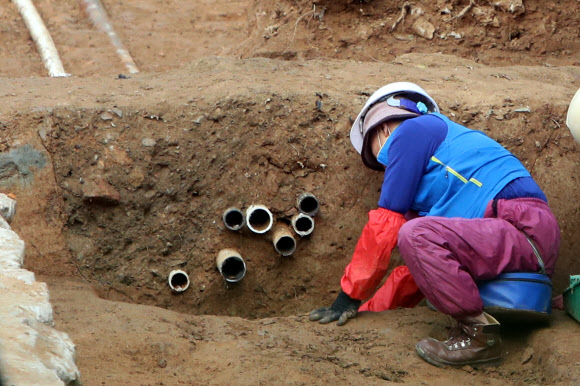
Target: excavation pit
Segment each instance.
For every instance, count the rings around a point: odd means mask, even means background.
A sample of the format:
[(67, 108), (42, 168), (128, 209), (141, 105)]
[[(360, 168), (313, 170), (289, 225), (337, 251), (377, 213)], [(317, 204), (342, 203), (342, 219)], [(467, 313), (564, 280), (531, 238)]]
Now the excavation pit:
[[(0, 176), (2, 191), (15, 193), (19, 203), (12, 227), (26, 243), (25, 266), (49, 284), (57, 329), (69, 333), (75, 344), (84, 383), (140, 384), (159, 383), (230, 383), (238, 378), (253, 384), (385, 383), (500, 384), (569, 384), (578, 379), (577, 348), (569, 343), (578, 326), (567, 315), (555, 310), (551, 328), (505, 330), (506, 358), (499, 368), (440, 369), (429, 366), (412, 352), (415, 341), (428, 335), (443, 338), (448, 318), (420, 307), (376, 314), (362, 313), (342, 329), (310, 323), (305, 315), (312, 309), (333, 304), (340, 280), (371, 210), (376, 208), (383, 175), (364, 169), (348, 138), (349, 127), (368, 95), (387, 82), (404, 79), (419, 83), (435, 95), (443, 111), (457, 121), (492, 136), (518, 156), (545, 190), (562, 227), (562, 248), (554, 282), (554, 294), (562, 292), (570, 272), (578, 272), (578, 150), (561, 119), (578, 85), (578, 14), (575, 0), (548, 4), (536, 0), (489, 2), (416, 2), (405, 5), (374, 1), (240, 1), (180, 2), (106, 2), (111, 21), (143, 73), (129, 75), (104, 33), (94, 30), (73, 1), (36, 2), (72, 78), (50, 79), (16, 10), (9, 1), (0, 14), (3, 27), (0, 54), (0, 154), (9, 156)], [(245, 226), (233, 232), (225, 227), (220, 214), (231, 204), (244, 208), (256, 202), (267, 204), (277, 221), (290, 218), (297, 210), (294, 198), (311, 191), (325, 204), (311, 236), (300, 239), (292, 258), (281, 258), (272, 245), (271, 233), (253, 234)], [(236, 285), (227, 285), (215, 265), (215, 255), (223, 247), (236, 247), (248, 258), (248, 274)], [(187, 291), (172, 294), (167, 281), (172, 270), (186, 271), (192, 279)], [(33, 154), (41, 154), (46, 163), (14, 162), (14, 154)], [(436, 28), (433, 39), (423, 36), (430, 23)], [(395, 252), (389, 270), (401, 262)]]
[[(26, 145), (28, 154), (42, 154), (44, 164), (33, 157), (30, 164), (16, 163), (3, 182), (24, 184), (18, 194), (20, 218), (17, 222), (25, 240), (27, 234), (37, 248), (29, 248), (26, 264), (41, 275), (82, 275), (107, 299), (157, 306), (185, 313), (241, 316), (249, 319), (299, 314), (331, 300), (327, 290), (336, 288), (370, 210), (375, 206), (382, 175), (363, 168), (358, 157), (353, 155), (348, 134), (348, 116), (352, 110), (350, 94), (337, 90), (326, 104), (330, 109), (321, 121), (321, 112), (310, 108), (311, 96), (300, 82), (287, 75), (295, 89), (274, 95), (270, 92), (258, 95), (247, 91), (243, 77), (231, 83), (234, 96), (216, 96), (212, 99), (187, 100), (185, 89), (173, 97), (191, 102), (163, 106), (123, 105), (122, 99), (112, 101), (110, 109), (90, 107), (67, 108), (59, 107), (21, 114), (18, 119), (3, 121), (9, 131), (19, 133), (18, 143), (3, 154), (20, 154)], [(254, 234), (245, 228), (235, 233), (223, 226), (222, 213), (230, 205), (249, 208), (253, 202), (264, 202), (277, 220), (288, 219), (295, 209), (295, 198), (309, 190), (325, 201), (324, 216), (317, 217), (316, 230), (298, 242), (292, 258), (281, 261), (269, 234)], [(535, 173), (550, 198), (565, 186), (566, 175), (571, 172), (575, 161), (554, 157), (557, 151), (568, 151), (572, 138), (562, 139), (563, 147), (542, 150), (546, 158), (537, 158), (526, 150), (545, 137), (543, 131), (524, 137), (525, 145), (510, 148), (525, 163), (535, 162)], [(234, 289), (227, 289), (213, 259), (222, 248), (236, 248), (246, 257), (247, 273)], [(484, 114), (477, 114), (472, 127), (483, 128), (507, 146), (516, 131), (521, 129), (519, 119), (487, 121)], [(187, 273), (192, 281), (188, 290), (174, 297), (167, 284), (168, 274), (177, 268)], [(540, 127), (556, 108), (565, 111), (564, 105), (546, 107), (538, 101), (527, 116), (529, 126)], [(212, 83), (213, 72), (230, 70), (241, 64), (223, 59), (211, 59), (208, 73), (200, 75), (200, 86)], [(546, 183), (544, 171), (557, 163), (561, 182)], [(569, 212), (573, 201), (551, 201), (558, 216)], [(107, 88), (121, 94), (126, 83), (111, 81)], [(46, 208), (40, 222), (27, 221), (39, 216), (31, 211), (40, 205)], [(180, 77), (168, 76), (157, 81), (169, 88)], [(249, 221), (264, 224), (270, 220), (259, 212)], [(555, 291), (563, 287), (566, 277), (555, 274)], [(564, 243), (560, 260), (570, 259), (572, 252)], [(231, 134), (240, 122), (253, 129)], [(310, 227), (308, 217), (298, 224), (300, 233)], [(61, 234), (55, 239), (37, 239), (36, 234)], [(56, 260), (46, 263), (45, 247)], [(319, 140), (334, 131), (332, 142)], [(316, 135), (301, 136), (306, 126)], [(267, 104), (255, 104), (255, 100), (270, 99)], [(251, 61), (245, 64), (249, 70), (257, 64)], [(262, 62), (260, 66), (274, 66), (274, 62)], [(316, 67), (312, 63), (312, 76), (316, 78)], [(464, 106), (477, 112), (477, 105)], [(435, 95), (445, 92), (434, 88)], [(568, 218), (570, 225), (579, 220)], [(296, 138), (289, 147), (288, 138)], [(448, 109), (444, 101), (440, 108)], [(203, 60), (195, 68), (205, 65)]]

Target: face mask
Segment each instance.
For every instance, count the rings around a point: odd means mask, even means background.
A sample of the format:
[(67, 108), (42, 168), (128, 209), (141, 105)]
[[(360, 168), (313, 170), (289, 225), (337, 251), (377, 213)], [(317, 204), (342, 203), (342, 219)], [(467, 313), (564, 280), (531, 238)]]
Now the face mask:
[(377, 161), (383, 165), (386, 166), (388, 162), (388, 156), (386, 148), (386, 140), (387, 142), (390, 137), (391, 133), (391, 131), (388, 125), (387, 126), (388, 136), (385, 141), (385, 144), (381, 144), (380, 138), (380, 134), (379, 137), (379, 141), (380, 149), (377, 155)]
[(377, 161), (386, 167), (388, 162), (388, 156), (386, 148), (388, 148), (386, 146), (382, 146), (377, 156)]

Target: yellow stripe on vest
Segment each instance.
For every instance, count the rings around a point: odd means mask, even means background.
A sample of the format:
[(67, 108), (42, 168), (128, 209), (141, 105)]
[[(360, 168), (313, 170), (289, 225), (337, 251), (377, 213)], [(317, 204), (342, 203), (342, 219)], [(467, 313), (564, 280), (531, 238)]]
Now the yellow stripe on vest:
[(481, 182), (474, 178), (470, 178), (470, 180), (469, 181), (473, 183), (479, 187), (482, 187), (483, 184)]
[(433, 156), (432, 155), (431, 160), (432, 160), (437, 163), (442, 165), (445, 166), (440, 160)]
[(431, 160), (445, 167), (446, 172), (450, 173), (459, 179), (464, 183), (472, 182), (473, 183), (478, 187), (482, 187), (483, 185), (481, 182), (474, 178), (471, 178), (468, 180), (459, 173), (450, 167), (445, 165), (445, 164), (438, 159), (432, 155)]
[(458, 178), (464, 183), (467, 183), (468, 181), (467, 179), (462, 176), (457, 172), (453, 169), (448, 166), (446, 166), (446, 170), (450, 173), (457, 177)]

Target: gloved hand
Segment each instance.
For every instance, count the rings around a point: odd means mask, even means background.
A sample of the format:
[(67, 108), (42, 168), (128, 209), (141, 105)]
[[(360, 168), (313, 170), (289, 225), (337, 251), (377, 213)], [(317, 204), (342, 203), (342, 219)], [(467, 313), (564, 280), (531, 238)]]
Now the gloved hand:
[(337, 325), (340, 326), (344, 325), (348, 319), (354, 318), (357, 314), (361, 301), (351, 298), (341, 290), (336, 300), (335, 300), (330, 308), (325, 307), (314, 310), (310, 313), (309, 318), (312, 321), (318, 321), (322, 324), (324, 324), (338, 320)]

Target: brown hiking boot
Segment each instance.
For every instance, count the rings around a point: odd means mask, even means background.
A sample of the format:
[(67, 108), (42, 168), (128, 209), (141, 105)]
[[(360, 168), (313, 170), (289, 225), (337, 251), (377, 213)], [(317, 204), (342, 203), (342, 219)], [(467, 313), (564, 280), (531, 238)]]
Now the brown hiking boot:
[(453, 330), (453, 334), (448, 340), (441, 342), (432, 338), (428, 338), (421, 341), (416, 344), (416, 352), (426, 361), (436, 366), (459, 366), (479, 364), (484, 364), (488, 365), (497, 364), (501, 358), (502, 351), (501, 347), (500, 326), (496, 319), (485, 313), (484, 314), (488, 320), (489, 324), (482, 324), (478, 321), (470, 318), (458, 322), (458, 328)]

